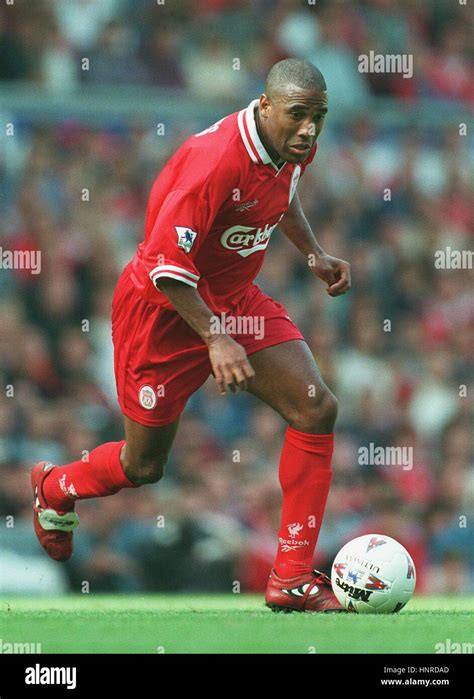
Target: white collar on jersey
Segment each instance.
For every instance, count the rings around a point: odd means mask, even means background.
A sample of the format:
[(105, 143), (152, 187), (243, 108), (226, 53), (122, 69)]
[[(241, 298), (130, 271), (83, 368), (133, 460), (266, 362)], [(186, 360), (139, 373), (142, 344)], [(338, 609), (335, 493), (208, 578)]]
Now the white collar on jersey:
[(246, 149), (253, 162), (257, 164), (271, 164), (275, 170), (279, 171), (279, 169), (272, 160), (265, 148), (258, 134), (255, 121), (254, 109), (258, 104), (260, 100), (256, 99), (250, 103), (248, 107), (240, 111), (238, 115), (238, 123), (241, 136)]

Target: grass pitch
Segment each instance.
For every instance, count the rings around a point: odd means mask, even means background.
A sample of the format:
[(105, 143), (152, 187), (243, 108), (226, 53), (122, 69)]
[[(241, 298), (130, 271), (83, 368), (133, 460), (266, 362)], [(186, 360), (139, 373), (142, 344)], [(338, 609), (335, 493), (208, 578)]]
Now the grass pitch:
[(265, 607), (261, 595), (179, 595), (121, 596), (83, 594), (52, 598), (0, 597), (0, 643), (41, 643), (41, 653), (272, 653), (320, 654), (329, 653), (435, 653), (437, 643), (468, 643), (473, 641), (474, 597), (435, 597), (413, 598), (404, 610), (395, 615), (375, 615), (275, 614)]

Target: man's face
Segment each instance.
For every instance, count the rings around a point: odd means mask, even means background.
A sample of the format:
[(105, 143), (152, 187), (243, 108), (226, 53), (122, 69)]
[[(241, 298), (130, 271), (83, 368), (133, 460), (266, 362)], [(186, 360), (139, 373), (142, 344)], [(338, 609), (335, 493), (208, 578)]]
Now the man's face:
[(260, 98), (259, 107), (260, 123), (265, 137), (280, 159), (295, 164), (303, 162), (308, 155), (323, 127), (328, 103), (326, 91), (306, 90), (291, 84), (285, 90), (271, 98), (263, 94)]

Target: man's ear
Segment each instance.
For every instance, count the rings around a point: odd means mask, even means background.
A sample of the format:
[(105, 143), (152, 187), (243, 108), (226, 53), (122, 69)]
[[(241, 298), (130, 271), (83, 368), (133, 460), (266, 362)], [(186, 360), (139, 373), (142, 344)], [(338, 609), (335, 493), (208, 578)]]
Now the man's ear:
[(264, 93), (260, 96), (259, 105), (260, 109), (260, 113), (263, 118), (267, 118), (271, 109), (271, 101), (269, 97)]

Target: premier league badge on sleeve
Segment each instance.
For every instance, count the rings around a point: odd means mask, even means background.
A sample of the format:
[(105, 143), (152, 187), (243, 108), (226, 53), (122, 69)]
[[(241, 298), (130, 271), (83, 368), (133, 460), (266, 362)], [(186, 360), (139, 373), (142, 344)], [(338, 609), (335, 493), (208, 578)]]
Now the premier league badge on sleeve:
[(187, 227), (175, 226), (177, 232), (178, 240), (178, 247), (182, 248), (185, 253), (189, 253), (192, 247), (196, 237), (198, 233)]

